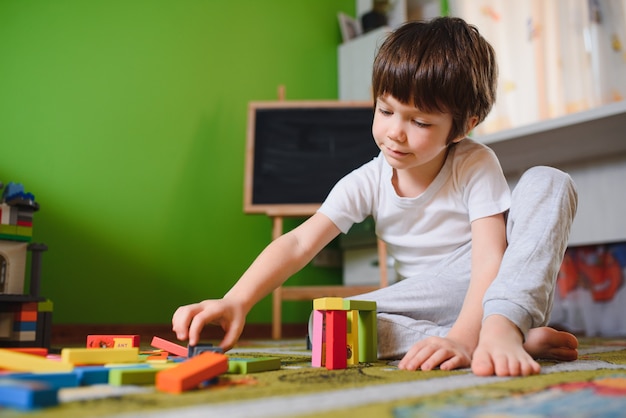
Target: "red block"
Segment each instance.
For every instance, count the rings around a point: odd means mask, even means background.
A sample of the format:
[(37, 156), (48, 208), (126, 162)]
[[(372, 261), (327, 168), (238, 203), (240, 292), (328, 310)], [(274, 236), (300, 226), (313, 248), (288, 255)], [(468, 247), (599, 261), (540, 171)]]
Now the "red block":
[(188, 357), (188, 348), (172, 342), (166, 340), (156, 336), (154, 336), (150, 345), (155, 348), (161, 349), (168, 352), (181, 357)]
[(326, 368), (330, 370), (339, 369), (345, 369), (347, 366), (347, 311), (329, 310), (326, 314)]

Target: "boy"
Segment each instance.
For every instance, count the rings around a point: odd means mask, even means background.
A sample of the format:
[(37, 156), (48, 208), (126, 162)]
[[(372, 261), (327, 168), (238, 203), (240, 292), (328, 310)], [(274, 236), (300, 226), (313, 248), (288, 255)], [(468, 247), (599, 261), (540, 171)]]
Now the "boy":
[(229, 350), (237, 341), (250, 308), (305, 265), (337, 235), (371, 215), (375, 220), (377, 233), (396, 262), (396, 272), (405, 279), (388, 287), (356, 298), (377, 301), (379, 354), (380, 358), (401, 358), (398, 368), (410, 370), (453, 369), (471, 366), (476, 375), (516, 376), (539, 373), (538, 357), (568, 360), (577, 358), (577, 340), (573, 335), (544, 327), (549, 318), (556, 276), (566, 245), (577, 202), (573, 183), (565, 173), (546, 167), (530, 169), (520, 180), (512, 196), (497, 160), (492, 150), (465, 137), (488, 114), (495, 100), (497, 68), (493, 49), (474, 28), (458, 18), (437, 18), (430, 22), (409, 22), (388, 36), (375, 58), (372, 79), (375, 109), (372, 133), (381, 155), (339, 180), (317, 213), (298, 227), (269, 244), (224, 298), (180, 307), (173, 316), (173, 328), (178, 338), (196, 345), (202, 327), (208, 323), (218, 324), (226, 331), (221, 347)]

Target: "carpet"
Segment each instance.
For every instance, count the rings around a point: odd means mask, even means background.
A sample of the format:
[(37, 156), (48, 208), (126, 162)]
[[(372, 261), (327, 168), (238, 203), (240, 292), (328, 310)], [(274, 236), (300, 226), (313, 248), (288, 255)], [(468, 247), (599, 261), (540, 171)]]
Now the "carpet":
[(310, 351), (306, 350), (304, 341), (256, 341), (244, 342), (227, 354), (238, 357), (277, 356), (281, 358), (281, 370), (242, 375), (227, 374), (221, 376), (218, 383), (206, 388), (175, 395), (156, 392), (152, 386), (114, 386), (102, 385), (60, 390), (61, 404), (57, 407), (26, 413), (8, 409), (0, 409), (0, 417), (16, 417), (68, 418), (77, 417), (141, 417), (176, 418), (216, 416), (223, 417), (360, 417), (430, 417), (441, 418), (476, 417), (626, 417), (626, 341), (614, 339), (582, 339), (579, 360), (572, 362), (542, 362), (542, 374), (523, 378), (476, 377), (469, 370), (412, 372), (398, 370), (393, 362), (380, 361), (332, 371), (310, 367)]

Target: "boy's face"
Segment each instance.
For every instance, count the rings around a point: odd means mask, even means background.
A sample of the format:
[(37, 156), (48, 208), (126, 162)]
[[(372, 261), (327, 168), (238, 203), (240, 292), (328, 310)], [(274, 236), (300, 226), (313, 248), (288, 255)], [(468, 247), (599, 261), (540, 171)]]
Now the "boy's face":
[[(452, 126), (452, 116), (448, 113), (428, 113), (420, 111), (411, 104), (403, 104), (390, 95), (386, 95), (377, 99), (372, 131), (375, 141), (390, 165), (397, 170), (407, 170), (418, 174), (422, 173), (428, 175), (438, 173), (445, 159), (448, 143), (447, 139)], [(457, 138), (453, 142), (459, 142), (463, 138)]]

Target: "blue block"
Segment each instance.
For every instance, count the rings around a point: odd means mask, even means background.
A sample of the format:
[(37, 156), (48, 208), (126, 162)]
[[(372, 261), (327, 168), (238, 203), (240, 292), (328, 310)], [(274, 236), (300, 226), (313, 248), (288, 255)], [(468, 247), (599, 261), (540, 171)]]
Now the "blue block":
[(83, 367), (77, 367), (73, 370), (76, 375), (77, 373), (79, 385), (83, 386), (87, 386), (99, 384), (108, 384), (110, 368), (105, 367), (101, 366), (87, 366)]
[(13, 331), (19, 332), (20, 331), (36, 331), (37, 326), (37, 322), (23, 321), (25, 322), (14, 322), (13, 327)]
[(75, 387), (79, 386), (79, 377), (77, 373), (73, 372), (59, 372), (57, 373), (11, 373), (8, 377), (12, 379), (33, 381), (42, 382), (53, 388), (58, 388), (56, 389), (71, 387)]
[(24, 410), (29, 410), (58, 405), (58, 389), (41, 382), (5, 378), (0, 379), (0, 406), (2, 406)]

